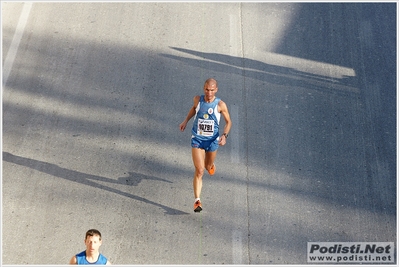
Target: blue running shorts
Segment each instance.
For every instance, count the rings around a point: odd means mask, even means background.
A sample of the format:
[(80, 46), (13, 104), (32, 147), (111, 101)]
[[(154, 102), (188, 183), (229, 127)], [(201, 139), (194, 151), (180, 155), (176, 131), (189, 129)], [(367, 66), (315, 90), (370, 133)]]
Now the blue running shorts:
[(217, 150), (219, 146), (219, 137), (213, 140), (205, 141), (201, 141), (192, 136), (191, 141), (191, 147), (194, 148), (198, 148), (203, 149), (207, 152), (212, 152)]

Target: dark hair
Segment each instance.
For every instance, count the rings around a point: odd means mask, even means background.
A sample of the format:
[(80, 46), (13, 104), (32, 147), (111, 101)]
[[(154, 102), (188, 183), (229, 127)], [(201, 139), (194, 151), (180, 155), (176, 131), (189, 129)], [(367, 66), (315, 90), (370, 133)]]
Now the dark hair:
[(100, 240), (101, 240), (101, 235), (100, 231), (99, 231), (95, 229), (91, 229), (86, 232), (85, 241), (89, 235), (90, 236), (98, 235)]

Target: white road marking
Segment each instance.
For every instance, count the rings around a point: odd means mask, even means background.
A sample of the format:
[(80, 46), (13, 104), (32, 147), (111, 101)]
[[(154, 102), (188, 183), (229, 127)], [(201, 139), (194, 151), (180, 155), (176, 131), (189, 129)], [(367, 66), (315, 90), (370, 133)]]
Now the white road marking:
[[(229, 134), (230, 143), (231, 151), (231, 163), (239, 163), (239, 153), (240, 149), (239, 144), (239, 118), (238, 114), (239, 107), (236, 105), (231, 105), (229, 108), (231, 119), (234, 125), (231, 130)], [(236, 57), (242, 57), (241, 36), (239, 15), (229, 14), (230, 36), (230, 55)]]
[(23, 35), (24, 31), (30, 12), (33, 3), (31, 2), (25, 2), (15, 31), (10, 47), (7, 53), (3, 67), (3, 81), (2, 79), (3, 86), (5, 86), (12, 68), (21, 39)]
[(240, 231), (235, 230), (234, 232), (233, 230), (232, 241), (232, 246), (233, 260), (233, 264), (235, 265), (240, 264), (238, 265), (243, 264), (242, 261), (242, 232)]
[(241, 40), (240, 31), (238, 30), (239, 24), (236, 15), (231, 14), (229, 15), (230, 29), (230, 55), (234, 56), (238, 56), (242, 53), (240, 53), (241, 49)]
[[(239, 163), (240, 159), (240, 135), (239, 128), (240, 130), (239, 115), (240, 103), (234, 105), (234, 103), (229, 106), (229, 111), (233, 125), (229, 134), (229, 139), (231, 150), (231, 162), (237, 164)], [(242, 52), (242, 39), (240, 27), (240, 15), (238, 14), (235, 15), (231, 14), (229, 15), (230, 29), (230, 56), (237, 57), (243, 57)], [(242, 237), (243, 233), (240, 229), (240, 222), (236, 222), (236, 224), (233, 228), (232, 237), (232, 258), (233, 264), (237, 265), (243, 264), (243, 250)], [(241, 194), (237, 194), (237, 195), (234, 199), (234, 207), (242, 207), (246, 200), (242, 198)], [(243, 214), (236, 214), (241, 218), (246, 218), (242, 216)], [(233, 90), (237, 90), (239, 88), (233, 88)]]
[(231, 141), (230, 145), (231, 149), (231, 162), (234, 163), (239, 163), (239, 152), (240, 148), (239, 143), (239, 124), (238, 107), (236, 106), (231, 106), (230, 109), (230, 113), (231, 119), (234, 125), (231, 129), (230, 133), (229, 134), (229, 138)]

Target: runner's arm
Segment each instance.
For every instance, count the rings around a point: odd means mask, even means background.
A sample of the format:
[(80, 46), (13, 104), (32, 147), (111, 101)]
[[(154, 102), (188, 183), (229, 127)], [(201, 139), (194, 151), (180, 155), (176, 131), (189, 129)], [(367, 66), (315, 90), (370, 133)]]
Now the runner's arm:
[(75, 257), (74, 255), (71, 259), (69, 264), (72, 265), (76, 265), (77, 263), (76, 255)]
[(195, 96), (193, 99), (193, 105), (190, 109), (185, 119), (179, 126), (180, 130), (183, 131), (184, 131), (188, 122), (196, 113), (196, 108), (199, 102), (200, 96)]
[(220, 101), (219, 104), (219, 112), (223, 115), (225, 122), (224, 130), (223, 133), (220, 134), (219, 144), (223, 146), (224, 145), (226, 144), (226, 136), (222, 134), (229, 134), (230, 130), (232, 126), (232, 122), (230, 116), (227, 106), (224, 101)]

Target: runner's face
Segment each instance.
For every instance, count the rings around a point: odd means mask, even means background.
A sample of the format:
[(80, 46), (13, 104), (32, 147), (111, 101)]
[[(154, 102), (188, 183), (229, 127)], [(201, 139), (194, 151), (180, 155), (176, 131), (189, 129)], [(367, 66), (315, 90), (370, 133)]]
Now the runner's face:
[(97, 235), (93, 235), (95, 236), (88, 236), (85, 241), (86, 246), (87, 250), (91, 253), (97, 253), (102, 243), (99, 236)]
[(208, 83), (204, 85), (204, 89), (205, 99), (207, 101), (212, 101), (215, 96), (218, 89), (215, 83)]

